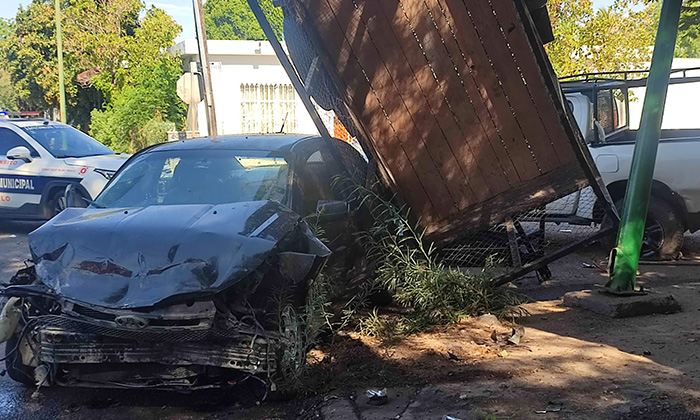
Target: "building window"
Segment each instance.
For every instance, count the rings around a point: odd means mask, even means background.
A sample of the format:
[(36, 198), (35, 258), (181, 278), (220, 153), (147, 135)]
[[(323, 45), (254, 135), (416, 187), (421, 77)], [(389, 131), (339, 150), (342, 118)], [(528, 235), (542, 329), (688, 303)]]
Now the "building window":
[(289, 133), (297, 132), (296, 99), (296, 94), (292, 84), (261, 84), (245, 83), (241, 85), (242, 100), (241, 104), (242, 126), (242, 133), (271, 133), (283, 131)]

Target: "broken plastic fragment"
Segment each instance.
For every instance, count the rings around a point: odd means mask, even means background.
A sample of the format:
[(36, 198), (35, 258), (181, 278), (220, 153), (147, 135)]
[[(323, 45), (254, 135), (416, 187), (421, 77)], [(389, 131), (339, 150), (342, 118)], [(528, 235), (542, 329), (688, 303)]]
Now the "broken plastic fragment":
[(388, 399), (387, 388), (381, 389), (370, 389), (366, 391), (366, 395), (368, 399), (368, 404), (378, 405), (382, 405), (387, 403)]

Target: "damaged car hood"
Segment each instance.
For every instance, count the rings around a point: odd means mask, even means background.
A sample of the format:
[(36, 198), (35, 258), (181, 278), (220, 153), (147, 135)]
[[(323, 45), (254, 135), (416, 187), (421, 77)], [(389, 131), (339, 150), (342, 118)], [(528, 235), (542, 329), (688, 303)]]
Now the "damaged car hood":
[(229, 288), (262, 266), (268, 257), (280, 251), (277, 245), (295, 231), (301, 237), (305, 250), (293, 249), (288, 251), (306, 252), (323, 259), (331, 253), (310, 231), (299, 215), (273, 200), (216, 205), (173, 205), (136, 208), (88, 209), (69, 208), (29, 235), (29, 246), (35, 263), (37, 279), (55, 294), (66, 299), (114, 309), (144, 307), (210, 295)]

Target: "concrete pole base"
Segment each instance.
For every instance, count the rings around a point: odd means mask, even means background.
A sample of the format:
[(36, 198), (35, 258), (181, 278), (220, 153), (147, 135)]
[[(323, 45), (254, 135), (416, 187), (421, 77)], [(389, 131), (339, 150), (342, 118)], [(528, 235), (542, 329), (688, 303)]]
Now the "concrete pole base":
[(611, 317), (618, 318), (640, 316), (652, 314), (666, 314), (679, 312), (682, 310), (680, 305), (676, 299), (671, 294), (649, 291), (648, 294), (636, 296), (617, 296), (603, 293), (597, 290), (595, 291), (588, 290), (571, 292), (564, 295), (563, 302), (564, 306), (582, 308), (592, 312)]

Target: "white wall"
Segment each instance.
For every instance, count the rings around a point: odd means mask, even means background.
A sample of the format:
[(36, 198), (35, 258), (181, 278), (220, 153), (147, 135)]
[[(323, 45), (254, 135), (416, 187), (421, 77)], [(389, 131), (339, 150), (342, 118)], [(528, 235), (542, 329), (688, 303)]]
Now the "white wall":
[[(274, 84), (291, 84), (283, 68), (279, 62), (269, 42), (249, 41), (223, 41), (213, 40), (208, 42), (209, 60), (212, 64), (212, 86), (216, 111), (217, 123), (220, 135), (242, 133), (241, 102), (241, 85), (247, 83)], [(296, 102), (296, 133), (309, 134), (317, 134), (317, 130), (297, 95)], [(195, 40), (189, 39), (176, 44), (172, 50), (180, 53), (185, 62), (184, 68), (189, 69), (191, 62), (198, 62), (197, 44)], [(206, 116), (204, 110), (204, 104), (202, 101), (197, 108), (197, 118), (200, 135), (207, 136)]]

